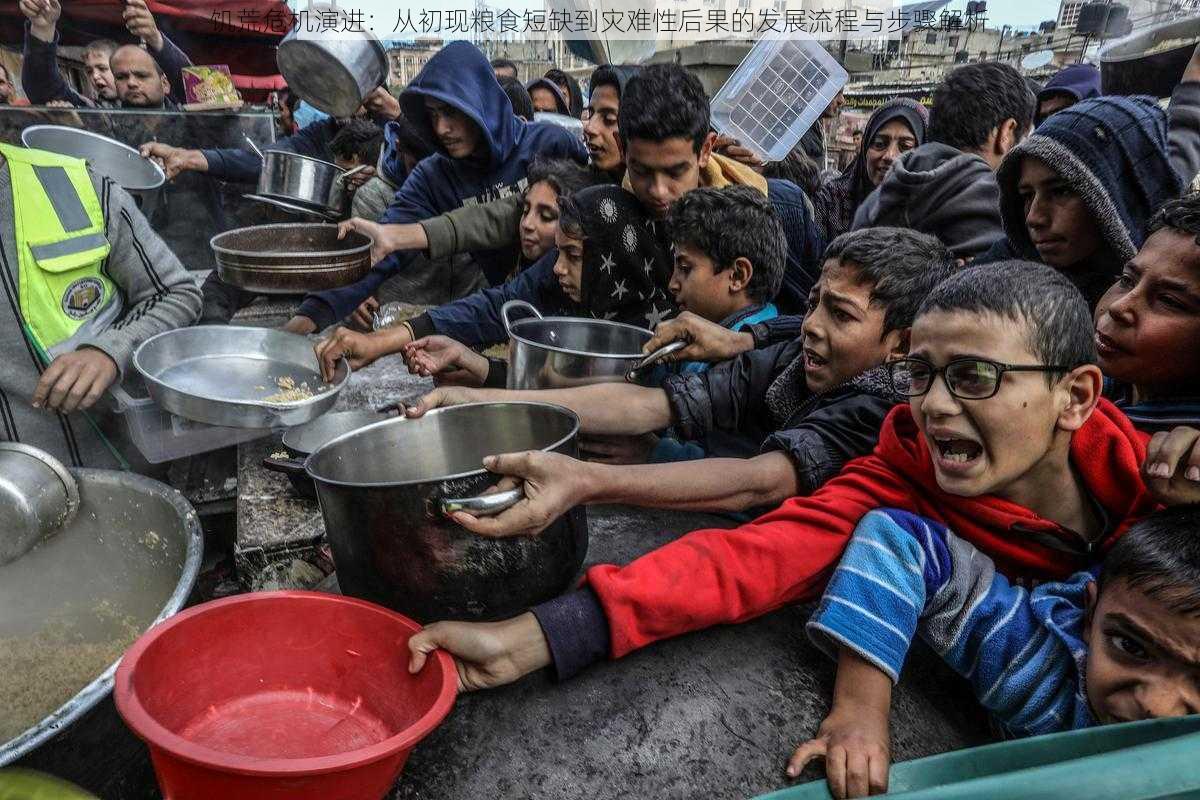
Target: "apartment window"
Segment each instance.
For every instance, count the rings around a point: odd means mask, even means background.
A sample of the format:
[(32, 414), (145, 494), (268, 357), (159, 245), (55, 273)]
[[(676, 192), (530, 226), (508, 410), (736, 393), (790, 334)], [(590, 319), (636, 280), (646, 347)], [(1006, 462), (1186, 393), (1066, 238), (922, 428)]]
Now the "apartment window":
[(934, 31), (926, 34), (926, 45), (936, 45), (937, 41), (937, 35)]
[(959, 36), (950, 36), (948, 40), (948, 44), (949, 48), (953, 50), (957, 50), (959, 42)]

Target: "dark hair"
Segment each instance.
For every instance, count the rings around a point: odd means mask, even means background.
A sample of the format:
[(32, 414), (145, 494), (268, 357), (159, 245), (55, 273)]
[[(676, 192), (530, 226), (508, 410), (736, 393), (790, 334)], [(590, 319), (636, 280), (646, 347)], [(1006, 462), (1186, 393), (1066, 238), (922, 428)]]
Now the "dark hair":
[(552, 158), (537, 156), (527, 171), (528, 186), (532, 187), (537, 182), (547, 182), (560, 198), (570, 195), (596, 183), (598, 176), (590, 169), (570, 159)]
[(519, 76), (519, 69), (517, 64), (512, 60), (505, 58), (497, 58), (490, 61), (490, 65), (494, 71), (498, 69), (509, 69), (513, 70), (514, 76)]
[(983, 62), (960, 66), (948, 73), (934, 90), (927, 140), (943, 143), (964, 151), (982, 147), (992, 132), (1008, 119), (1016, 120), (1018, 138), (1022, 137), (1030, 127), (1036, 109), (1036, 99), (1019, 73), (1009, 65), (996, 62)]
[(581, 89), (577, 80), (559, 68), (552, 68), (545, 73), (544, 77), (550, 80), (557, 85), (567, 87), (566, 97), (571, 115), (577, 118), (582, 114), (583, 106)]
[(558, 196), (559, 212), (559, 229), (566, 236), (573, 239), (586, 240), (582, 212), (570, 194)]
[(289, 90), (284, 90), (282, 93), (283, 96), (282, 105), (288, 108), (288, 110), (294, 114), (295, 110), (303, 99), (297, 94)]
[(787, 251), (787, 239), (780, 220), (764, 194), (752, 187), (735, 185), (722, 188), (698, 188), (684, 194), (672, 204), (666, 221), (672, 244), (694, 246), (712, 261), (714, 272), (722, 272), (731, 268), (737, 258), (747, 258), (753, 266), (753, 273), (746, 290), (748, 297), (758, 303), (767, 303), (776, 296), (782, 283)]
[(397, 149), (410, 155), (418, 161), (425, 159), (435, 152), (432, 146), (426, 141), (421, 132), (408, 118), (402, 116), (392, 121), (389, 125)]
[(1098, 583), (1101, 589), (1118, 580), (1123, 580), (1127, 586), (1162, 602), (1175, 612), (1188, 615), (1200, 615), (1200, 505), (1182, 505), (1157, 511), (1137, 522), (1118, 540), (1104, 559)]
[(815, 198), (822, 187), (821, 176), (821, 170), (817, 163), (805, 153), (801, 147), (797, 146), (790, 151), (781, 161), (769, 163), (763, 168), (763, 177), (787, 180), (796, 184), (811, 198)]
[(910, 229), (882, 226), (851, 231), (837, 236), (827, 247), (823, 255), (824, 262), (835, 260), (856, 270), (861, 280), (871, 284), (870, 303), (884, 308), (884, 333), (910, 328), (918, 312), (934, 288), (957, 271), (957, 264), (949, 250), (936, 237)]
[(506, 76), (497, 76), (497, 80), (502, 89), (509, 98), (515, 115), (527, 121), (532, 121), (534, 117), (534, 110), (532, 100), (528, 91), (518, 78)]
[(104, 38), (88, 41), (83, 50), (84, 53), (92, 52), (103, 53), (110, 57), (114, 51), (118, 48), (118, 44), (114, 40)]
[(373, 122), (359, 118), (352, 118), (343, 124), (330, 141), (329, 146), (331, 152), (337, 157), (347, 159), (356, 158), (362, 164), (373, 166), (378, 162), (383, 140), (383, 130)]
[[(966, 268), (956, 273), (933, 290), (918, 309), (917, 317), (933, 311), (982, 313), (991, 313), (1025, 326), (1026, 347), (1041, 364), (1074, 367), (1097, 362), (1092, 316), (1087, 303), (1077, 287), (1064, 275), (1049, 266), (1027, 261), (1011, 260)], [(1058, 376), (1047, 372), (1047, 380), (1052, 384)]]
[(627, 82), (621, 100), (618, 116), (618, 127), (622, 148), (627, 150), (629, 138), (660, 142), (673, 138), (684, 138), (690, 140), (695, 152), (699, 153), (709, 132), (710, 118), (709, 100), (699, 79), (683, 67), (675, 64), (656, 64), (645, 67)]
[(1195, 237), (1196, 243), (1200, 246), (1200, 192), (1192, 192), (1180, 198), (1169, 200), (1163, 204), (1150, 220), (1148, 227), (1148, 236), (1164, 228), (1169, 228)]

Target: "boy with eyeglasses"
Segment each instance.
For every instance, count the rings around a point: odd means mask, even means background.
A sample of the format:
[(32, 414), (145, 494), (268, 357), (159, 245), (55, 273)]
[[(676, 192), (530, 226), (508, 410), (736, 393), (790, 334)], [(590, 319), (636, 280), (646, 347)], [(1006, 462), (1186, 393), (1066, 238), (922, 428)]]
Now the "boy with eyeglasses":
[[(1101, 383), (1087, 305), (1076, 288), (1052, 268), (1024, 261), (964, 269), (935, 287), (919, 309), (911, 331), (910, 357), (892, 368), (897, 386), (913, 396), (886, 417), (875, 452), (854, 462), (810, 496), (788, 499), (776, 510), (733, 530), (697, 530), (624, 566), (598, 565), (589, 569), (582, 587), (510, 620), (484, 625), (438, 622), (411, 639), (414, 671), (424, 663), (424, 654), (440, 646), (459, 658), (462, 686), (473, 689), (505, 684), (549, 664), (562, 679), (601, 659), (620, 657), (657, 640), (718, 624), (745, 621), (790, 603), (817, 599), (858, 522), (873, 508), (900, 508), (944, 524), (992, 558), (998, 571), (1013, 579), (1059, 579), (1088, 566), (1137, 520), (1157, 507), (1138, 472), (1147, 456), (1147, 441), (1111, 403), (1100, 398)], [(1188, 455), (1173, 449), (1170, 471), (1183, 476)]]

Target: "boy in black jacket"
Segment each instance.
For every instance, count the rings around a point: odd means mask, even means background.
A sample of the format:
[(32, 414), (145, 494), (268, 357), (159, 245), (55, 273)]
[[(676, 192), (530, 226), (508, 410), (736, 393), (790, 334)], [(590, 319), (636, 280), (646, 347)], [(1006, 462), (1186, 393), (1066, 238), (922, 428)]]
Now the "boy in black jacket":
[(579, 461), (553, 453), (531, 452), (495, 456), (485, 460), (485, 467), (505, 477), (502, 487), (525, 481), (525, 499), (508, 511), (487, 519), (456, 513), (455, 522), (484, 535), (523, 535), (535, 533), (566, 510), (580, 503), (621, 503), (663, 508), (729, 512), (776, 505), (790, 496), (811, 493), (853, 459), (872, 451), (883, 419), (896, 401), (881, 365), (907, 352), (909, 327), (923, 297), (957, 268), (947, 249), (933, 237), (906, 229), (876, 228), (841, 235), (827, 248), (820, 278), (812, 292), (801, 338), (745, 353), (702, 372), (671, 376), (661, 389), (610, 383), (565, 390), (521, 391), (440, 387), (407, 411), (416, 417), (435, 407), (485, 400), (534, 400), (564, 405), (579, 414), (583, 435), (632, 435), (674, 427), (689, 439), (720, 429), (765, 439), (761, 454), (749, 459), (724, 459), (619, 467)]

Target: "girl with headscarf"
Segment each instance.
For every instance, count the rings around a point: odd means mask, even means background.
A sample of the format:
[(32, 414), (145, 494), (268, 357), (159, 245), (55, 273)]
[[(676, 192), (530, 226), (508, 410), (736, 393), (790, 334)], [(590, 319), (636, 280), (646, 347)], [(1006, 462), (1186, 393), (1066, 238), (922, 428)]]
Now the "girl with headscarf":
[(924, 143), (926, 134), (927, 112), (921, 104), (908, 98), (897, 98), (882, 106), (873, 113), (865, 126), (857, 155), (842, 173), (826, 183), (818, 193), (814, 201), (817, 225), (827, 242), (850, 230), (858, 207), (882, 181), (893, 163), (904, 153)]

